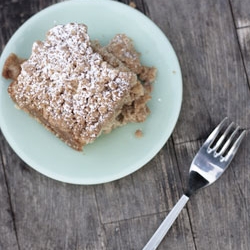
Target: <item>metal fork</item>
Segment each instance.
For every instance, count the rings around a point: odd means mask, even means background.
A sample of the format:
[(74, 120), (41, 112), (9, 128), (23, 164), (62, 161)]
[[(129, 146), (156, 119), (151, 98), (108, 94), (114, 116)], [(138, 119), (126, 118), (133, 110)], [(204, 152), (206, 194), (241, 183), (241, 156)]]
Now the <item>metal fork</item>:
[(210, 185), (216, 181), (224, 172), (227, 168), (235, 155), (245, 135), (245, 130), (243, 130), (237, 140), (234, 140), (237, 133), (239, 129), (239, 125), (230, 135), (233, 125), (233, 122), (229, 125), (222, 135), (219, 136), (226, 122), (227, 118), (224, 119), (214, 130), (209, 136), (196, 155), (191, 164), (189, 172), (189, 183), (187, 193), (182, 195), (182, 196), (174, 207), (145, 246), (142, 250), (152, 250), (156, 249), (172, 225), (187, 202), (190, 196), (199, 189), (206, 187)]

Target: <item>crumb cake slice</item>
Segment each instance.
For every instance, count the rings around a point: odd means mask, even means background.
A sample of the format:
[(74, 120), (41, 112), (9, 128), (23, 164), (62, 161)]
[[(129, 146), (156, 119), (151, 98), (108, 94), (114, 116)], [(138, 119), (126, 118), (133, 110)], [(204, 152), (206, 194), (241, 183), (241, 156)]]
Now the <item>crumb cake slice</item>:
[(31, 57), (21, 64), (21, 71), (17, 78), (9, 86), (8, 91), (11, 97), (21, 109), (25, 110), (74, 149), (81, 150), (84, 145), (94, 141), (102, 132), (109, 132), (116, 122), (117, 115), (119, 116), (124, 105), (131, 105), (131, 99), (130, 92), (137, 83), (137, 79), (136, 74), (130, 71), (123, 71), (118, 68), (114, 68), (110, 64), (103, 60), (101, 55), (92, 49), (87, 31), (87, 27), (82, 24), (70, 23), (72, 24), (59, 25), (49, 30), (45, 41), (38, 41), (33, 44)]
[(94, 141), (102, 133), (109, 133), (115, 128), (131, 122), (144, 122), (150, 112), (147, 103), (151, 98), (152, 84), (156, 76), (156, 68), (141, 65), (139, 53), (135, 50), (132, 40), (124, 34), (117, 34), (107, 46), (102, 47), (98, 41), (90, 41), (87, 32), (87, 27), (83, 24), (73, 24), (59, 25), (49, 30), (45, 41), (39, 41), (33, 44), (32, 53), (29, 59), (22, 59), (12, 53), (6, 60), (2, 73), (4, 77), (13, 80), (8, 89), (10, 95), (20, 108), (26, 111), (73, 148), (80, 151), (84, 145)]

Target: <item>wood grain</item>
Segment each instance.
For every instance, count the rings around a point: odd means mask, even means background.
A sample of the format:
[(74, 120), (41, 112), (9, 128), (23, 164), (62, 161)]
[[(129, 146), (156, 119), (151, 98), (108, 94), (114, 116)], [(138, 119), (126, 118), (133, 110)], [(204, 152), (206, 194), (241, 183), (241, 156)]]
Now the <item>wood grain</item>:
[[(14, 215), (12, 205), (10, 198), (9, 188), (8, 185), (7, 181), (5, 177), (4, 168), (4, 163), (6, 160), (6, 156), (0, 150), (0, 223), (0, 249), (12, 250), (19, 250), (18, 242), (17, 238), (15, 221), (14, 219)], [(2, 145), (5, 143), (2, 135), (0, 132), (0, 148), (2, 148)]]
[(157, 0), (152, 4), (147, 0), (151, 17), (159, 26), (169, 38), (178, 56), (182, 70), (184, 91), (183, 96), (183, 103), (180, 117), (173, 135), (175, 144), (204, 138), (205, 134), (220, 121), (223, 117), (227, 116), (243, 127), (248, 127), (250, 116), (248, 108), (250, 104), (249, 93), (249, 89), (244, 68), (231, 12), (228, 0), (210, 1), (202, 0), (197, 3), (195, 0), (187, 1), (178, 0), (174, 1), (165, 1)]
[[(249, 192), (250, 186), (249, 177), (250, 173), (249, 168), (245, 165), (245, 161), (248, 156), (245, 155), (248, 142), (246, 139), (243, 146), (230, 166), (228, 170), (224, 173), (220, 180), (216, 182), (211, 186), (201, 190), (193, 196), (187, 206), (189, 215), (192, 222), (192, 229), (197, 249), (207, 250), (208, 249), (247, 249), (247, 245), (249, 240), (250, 225), (249, 208)], [(198, 141), (187, 143), (176, 146), (178, 165), (187, 166), (181, 171), (180, 171), (183, 184), (187, 186), (187, 179), (189, 167), (193, 157), (201, 146), (202, 142)], [(213, 239), (220, 237), (220, 241)], [(235, 234), (236, 231), (241, 232)], [(243, 185), (243, 180), (245, 180)]]
[(98, 208), (96, 203), (94, 186), (78, 186), (60, 183), (43, 176), (33, 170), (16, 157), (13, 152), (8, 146), (1, 147), (1, 152), (7, 156), (5, 166), (7, 179), (10, 189), (11, 201), (13, 205), (13, 210), (15, 217), (16, 228), (19, 242), (21, 249), (77, 249), (77, 247), (83, 247), (79, 249), (102, 249), (105, 237), (101, 237), (103, 233), (98, 214)]
[[(52, 180), (38, 173), (24, 163), (13, 151), (0, 132), (0, 250), (52, 250), (57, 249), (120, 250), (141, 249), (182, 194), (186, 187), (189, 168), (192, 159), (202, 143), (212, 129), (225, 115), (244, 128), (250, 129), (250, 95), (249, 91), (250, 67), (250, 34), (249, 23), (249, 4), (247, 0), (220, 0), (216, 1), (194, 0), (185, 1), (181, 0), (134, 0), (137, 10), (143, 12), (157, 24), (170, 40), (177, 54), (182, 68), (184, 92), (182, 110), (174, 133), (156, 157), (140, 170), (120, 180), (95, 186), (82, 186), (66, 184)], [(218, 182), (193, 196), (158, 249), (181, 250), (235, 249), (248, 250), (250, 243), (250, 171), (249, 140), (246, 139), (228, 170)], [(31, 16), (46, 7), (60, 1), (54, 0), (1, 0), (0, 5), (0, 49), (2, 50), (16, 29)], [(130, 0), (118, 0), (129, 5)]]
[[(174, 157), (173, 147), (170, 142), (160, 151), (157, 157), (142, 169), (131, 175), (118, 181), (113, 182), (103, 185), (96, 186), (96, 195), (100, 210), (102, 211), (101, 217), (102, 223), (108, 223), (156, 213), (162, 212), (168, 210), (173, 206), (173, 199), (175, 200), (179, 197), (182, 188), (180, 184), (179, 174), (176, 165), (176, 161)], [(112, 209), (104, 209), (108, 207)]]
[[(107, 239), (107, 249), (113, 249), (111, 250), (122, 249), (128, 249), (135, 250), (142, 249), (146, 243), (155, 231), (167, 214), (164, 212), (150, 215), (112, 223), (108, 223), (104, 225)], [(191, 250), (195, 249), (191, 229), (189, 225), (189, 220), (186, 209), (184, 209), (173, 226), (164, 240), (161, 244), (158, 249), (161, 250), (167, 249), (176, 250), (182, 249), (183, 250)]]

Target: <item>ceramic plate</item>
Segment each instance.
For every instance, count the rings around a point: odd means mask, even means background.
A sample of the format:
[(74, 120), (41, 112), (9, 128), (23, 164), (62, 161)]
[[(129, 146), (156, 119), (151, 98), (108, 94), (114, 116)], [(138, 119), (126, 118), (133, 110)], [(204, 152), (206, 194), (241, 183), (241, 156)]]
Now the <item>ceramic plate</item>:
[[(87, 25), (89, 34), (91, 39), (98, 39), (104, 46), (116, 33), (124, 33), (133, 39), (136, 48), (141, 54), (142, 63), (149, 66), (154, 66), (159, 70), (154, 86), (152, 100), (148, 103), (152, 113), (144, 123), (130, 124), (115, 130), (110, 134), (101, 136), (92, 144), (85, 146), (83, 153), (71, 149), (24, 112), (15, 108), (14, 104), (7, 94), (7, 87), (10, 82), (0, 77), (0, 125), (3, 133), (12, 148), (27, 164), (44, 175), (60, 181), (76, 184), (94, 184), (112, 181), (123, 177), (137, 170), (151, 160), (163, 146), (174, 129), (180, 110), (182, 98), (182, 83), (180, 67), (175, 53), (171, 45), (165, 36), (157, 26), (143, 14), (127, 5), (109, 0), (104, 1), (96, 0), (78, 0), (59, 3), (45, 9), (35, 15), (22, 25), (11, 38), (1, 55), (0, 66), (1, 71), (6, 58), (12, 52), (24, 58), (29, 57), (33, 41), (44, 39), (47, 30), (57, 24), (63, 24), (71, 22), (83, 23)], [(143, 131), (143, 138), (135, 138), (135, 132), (138, 128)]]

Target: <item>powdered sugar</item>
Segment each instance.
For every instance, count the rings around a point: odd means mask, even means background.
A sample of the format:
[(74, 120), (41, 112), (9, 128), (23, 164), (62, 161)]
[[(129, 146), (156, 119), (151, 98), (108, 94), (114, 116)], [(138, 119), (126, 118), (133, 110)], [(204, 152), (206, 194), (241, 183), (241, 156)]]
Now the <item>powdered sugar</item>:
[(75, 138), (79, 138), (83, 141), (88, 143), (98, 136), (102, 129), (122, 106), (129, 93), (131, 87), (135, 81), (135, 76), (129, 72), (121, 72), (107, 64), (98, 53), (94, 53), (90, 46), (90, 42), (86, 26), (82, 24), (68, 24), (64, 25), (59, 25), (48, 31), (47, 38), (44, 42), (38, 42), (34, 43), (31, 56), (27, 61), (22, 64), (22, 71), (18, 78), (16, 87), (15, 96), (17, 102), (21, 108), (27, 107), (41, 113), (43, 117), (52, 126), (66, 132), (71, 131)]

